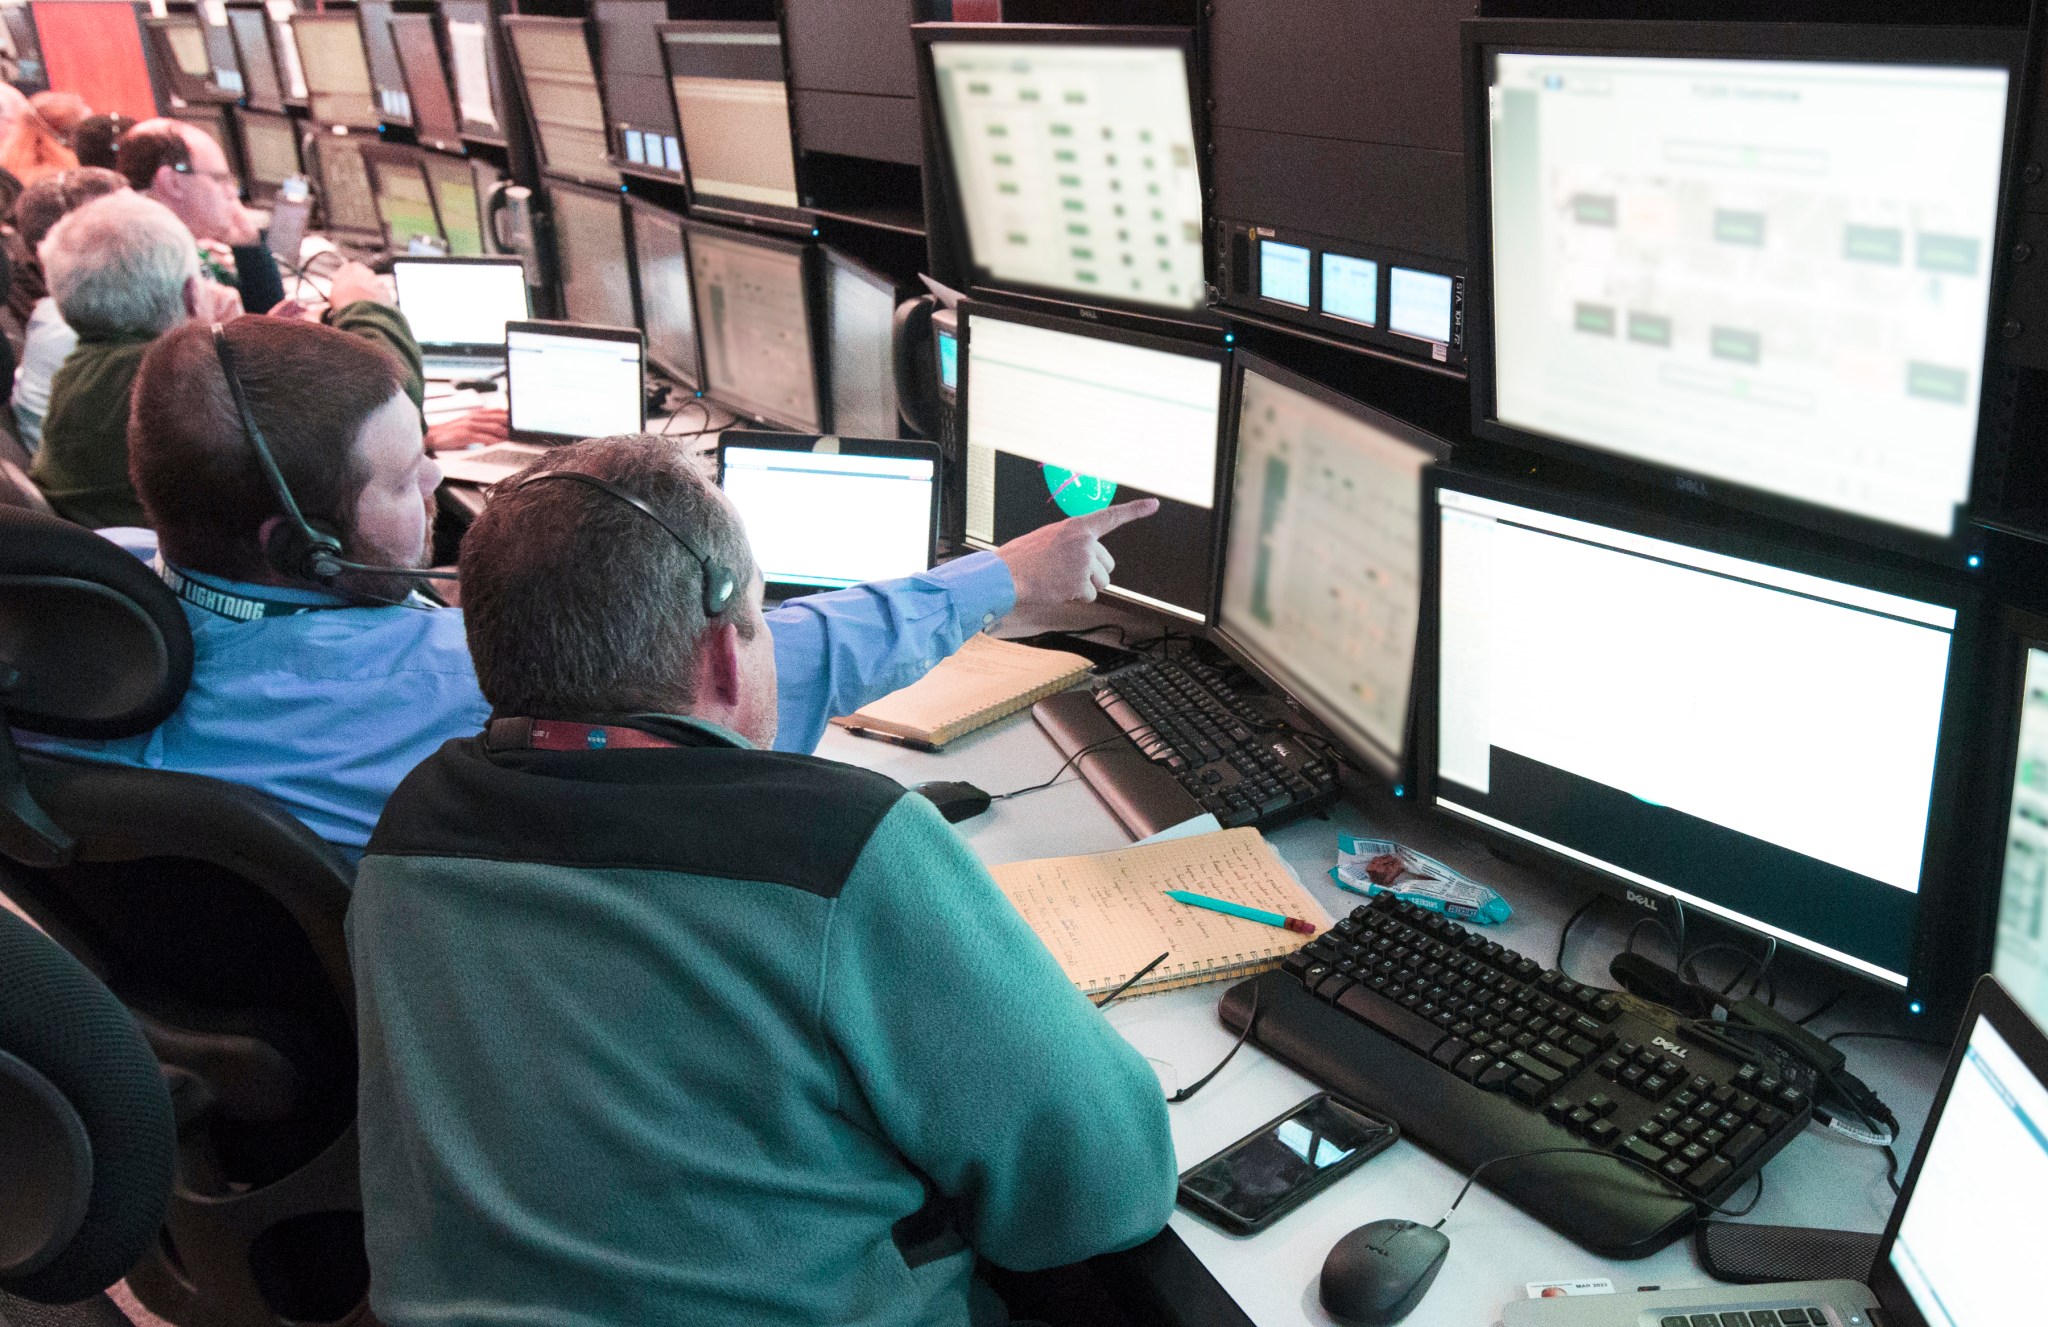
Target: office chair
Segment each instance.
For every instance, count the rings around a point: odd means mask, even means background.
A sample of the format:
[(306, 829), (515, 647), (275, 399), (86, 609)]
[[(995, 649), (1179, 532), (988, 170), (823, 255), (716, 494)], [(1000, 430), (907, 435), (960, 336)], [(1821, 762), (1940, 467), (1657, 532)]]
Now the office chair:
[(153, 1052), (136, 1023), (114, 995), (73, 957), (14, 913), (0, 907), (0, 1195), (0, 1323), (15, 1327), (87, 1327), (128, 1322), (104, 1295), (155, 1239), (170, 1197), (176, 1136), (172, 1104)]
[(109, 739), (146, 733), (176, 709), (192, 676), (193, 644), (181, 606), (150, 568), (108, 541), (58, 519), (0, 506), (0, 890), (102, 979), (134, 1015), (164, 1068), (178, 1113), (178, 1167), (163, 1232), (127, 1278), (141, 1303), (186, 1327), (349, 1320), (362, 1314), (368, 1279), (356, 1171), (354, 998), (342, 927), (352, 877), (338, 854), (267, 796), (197, 775), (62, 760), (18, 751), (9, 731)]

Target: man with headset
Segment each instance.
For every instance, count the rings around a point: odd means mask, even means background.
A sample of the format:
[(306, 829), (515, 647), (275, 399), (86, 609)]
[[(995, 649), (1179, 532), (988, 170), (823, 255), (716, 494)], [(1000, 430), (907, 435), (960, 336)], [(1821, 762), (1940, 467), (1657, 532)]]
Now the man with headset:
[[(180, 709), (149, 735), (112, 741), (32, 739), (53, 754), (213, 775), (268, 792), (345, 853), (359, 853), (397, 782), (446, 740), (474, 735), (489, 717), (456, 610), (438, 609), (409, 593), (426, 558), (438, 469), (423, 447), (419, 413), (405, 393), (407, 370), (363, 339), (303, 322), (244, 316), (221, 329), (191, 321), (157, 338), (137, 372), (128, 439), (134, 485), (157, 539), (164, 577), (184, 601), (195, 639), (195, 676)], [(1114, 568), (1100, 535), (1157, 509), (1149, 499), (1066, 521), (919, 575), (801, 599), (766, 614), (779, 676), (777, 749), (809, 753), (828, 720), (909, 683), (1017, 606), (1093, 599)], [(601, 561), (578, 569), (580, 592), (603, 604), (621, 595)], [(248, 411), (246, 424), (222, 370), (231, 360)], [(260, 458), (275, 457), (276, 483)]]

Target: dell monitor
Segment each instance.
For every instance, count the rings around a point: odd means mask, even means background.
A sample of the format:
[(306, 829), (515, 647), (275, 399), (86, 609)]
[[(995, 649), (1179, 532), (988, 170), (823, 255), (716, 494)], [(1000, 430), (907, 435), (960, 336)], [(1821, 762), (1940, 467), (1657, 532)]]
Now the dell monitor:
[(534, 123), (536, 148), (542, 167), (550, 173), (587, 183), (619, 186), (619, 175), (610, 162), (605, 113), (584, 19), (523, 16), (508, 16), (501, 21)]
[(1109, 593), (1197, 623), (1209, 618), (1218, 517), (1219, 425), (1225, 386), (1225, 350), (972, 302), (967, 305), (959, 388), (965, 424), (967, 541), (991, 548), (1055, 521), (1144, 497), (1159, 499), (1158, 514), (1118, 529), (1103, 540), (1117, 562)]
[(219, 91), (213, 84), (213, 64), (199, 16), (193, 12), (145, 19), (145, 24), (156, 50), (159, 66), (169, 89), (181, 101), (193, 102), (207, 100)]
[(2008, 711), (2009, 775), (2002, 860), (1990, 962), (1981, 966), (1993, 974), (2034, 1018), (2048, 1024), (2048, 620), (2014, 612), (2010, 663), (2016, 666), (2007, 683), (2014, 702)]
[[(2001, 31), (1621, 23), (1579, 26), (1561, 47), (1556, 23), (1483, 23), (1466, 27), (1479, 79), (1473, 188), (1484, 227), (1475, 246), (1474, 426), (1482, 436), (1561, 454), (1765, 512), (1936, 550), (1955, 536), (1971, 497), (2000, 237), (2001, 192), (2018, 84), (2019, 36)], [(1410, 300), (1417, 313), (1442, 301), (1417, 287)]]
[(894, 316), (901, 292), (893, 280), (829, 246), (822, 246), (827, 357), (826, 373), (830, 389), (830, 426), (835, 432), (867, 438), (894, 438), (900, 433), (895, 381)]
[(389, 24), (396, 57), (402, 72), (413, 126), (420, 145), (446, 151), (460, 151), (460, 124), (442, 60), (433, 16), (422, 14), (393, 14)]
[(555, 444), (641, 432), (645, 423), (643, 342), (637, 329), (527, 320), (506, 324), (507, 398), (511, 437), (516, 441)]
[(808, 432), (822, 432), (825, 402), (818, 381), (808, 246), (695, 222), (690, 225), (689, 246), (706, 393), (727, 407), (766, 422)]
[(1936, 963), (1938, 933), (1970, 902), (1949, 860), (1959, 686), (1968, 684), (1966, 594), (1949, 582), (1820, 557), (1575, 498), (1531, 484), (1438, 470), (1425, 510), (1434, 538), (1434, 711), (1420, 725), (1434, 737), (1432, 804), (1472, 827), (1544, 856), (1664, 915), (1678, 903), (1924, 1001), (1958, 965)]
[(1235, 355), (1234, 470), (1214, 638), (1336, 735), (1348, 750), (1390, 780), (1400, 781), (1406, 770), (1417, 633), (1422, 607), (1423, 488), (1426, 469), (1446, 450), (1439, 440), (1251, 354)]
[(270, 199), (287, 179), (302, 173), (297, 125), (284, 115), (244, 109), (240, 115), (241, 136), (248, 172), (247, 186), (252, 201), (264, 202)]
[(938, 515), (939, 448), (932, 443), (727, 430), (719, 439), (720, 484), (742, 518), (755, 559), (772, 598), (914, 575), (932, 566)]
[(393, 9), (391, 0), (358, 0), (357, 12), (371, 80), (380, 113), (385, 122), (403, 125), (411, 125), (412, 113), (404, 69), (400, 62), (390, 28)]
[(381, 248), (384, 243), (384, 226), (363, 152), (364, 140), (359, 136), (327, 132), (315, 135), (313, 162), (321, 214), (321, 228), (358, 247)]
[(1205, 305), (1201, 172), (1193, 112), (1191, 34), (1187, 29), (989, 25), (920, 25), (915, 29), (937, 118), (939, 158), (952, 213), (952, 235), (972, 284), (1088, 305), (1108, 305), (1187, 319)]
[(779, 26), (772, 22), (700, 22), (667, 23), (658, 26), (680, 131), (681, 149), (693, 200), (704, 206), (793, 215), (799, 207), (794, 141)]
[(627, 198), (633, 245), (633, 268), (638, 306), (646, 333), (648, 362), (672, 382), (692, 388), (701, 386), (703, 379), (684, 223), (677, 214), (641, 199)]
[(496, 21), (490, 0), (443, 0), (439, 6), (448, 45), (450, 80), (462, 137), (498, 145), (506, 144), (505, 115), (500, 102)]
[(320, 125), (375, 129), (380, 123), (379, 110), (356, 15), (343, 9), (321, 13), (301, 11), (292, 16), (291, 25), (308, 92), (308, 105), (311, 118)]
[(233, 8), (227, 11), (230, 32), (236, 47), (238, 61), (244, 80), (245, 104), (251, 110), (281, 112), (286, 100), (271, 39), (270, 19), (262, 9)]
[(591, 190), (556, 182), (545, 187), (552, 220), (564, 318), (574, 322), (614, 326), (636, 326), (620, 194), (615, 191)]
[(476, 166), (469, 160), (427, 152), (421, 160), (433, 195), (435, 208), (452, 257), (477, 257), (486, 253), (482, 199), (476, 180)]
[(382, 225), (385, 247), (394, 253), (410, 252), (418, 241), (435, 248), (446, 244), (419, 148), (370, 142), (362, 150), (371, 175), (374, 203)]

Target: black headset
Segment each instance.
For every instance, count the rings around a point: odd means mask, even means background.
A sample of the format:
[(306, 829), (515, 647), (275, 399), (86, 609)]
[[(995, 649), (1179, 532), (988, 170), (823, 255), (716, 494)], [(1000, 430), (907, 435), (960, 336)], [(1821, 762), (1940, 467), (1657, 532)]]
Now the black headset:
[(598, 476), (576, 470), (549, 470), (528, 475), (512, 483), (512, 488), (518, 489), (549, 480), (569, 480), (587, 485), (609, 495), (643, 514), (662, 528), (703, 570), (703, 608), (707, 618), (717, 618), (729, 605), (738, 587), (737, 579), (731, 569), (707, 557), (686, 539), (665, 519), (643, 500)]
[(281, 574), (326, 585), (351, 571), (427, 579), (456, 579), (457, 573), (357, 563), (344, 559), (342, 541), (333, 531), (316, 526), (302, 513), (252, 413), (236, 371), (233, 353), (222, 323), (212, 324), (212, 337), (216, 353), (245, 435), (273, 492), (277, 497), (285, 518), (262, 543), (266, 562)]

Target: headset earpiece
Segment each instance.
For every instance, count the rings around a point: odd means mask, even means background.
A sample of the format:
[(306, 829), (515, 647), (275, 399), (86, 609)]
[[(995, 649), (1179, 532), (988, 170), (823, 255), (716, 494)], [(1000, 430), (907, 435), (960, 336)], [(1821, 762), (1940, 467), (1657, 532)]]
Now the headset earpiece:
[(738, 589), (738, 578), (730, 568), (707, 557), (685, 538), (645, 501), (598, 476), (575, 470), (551, 470), (528, 475), (511, 485), (515, 490), (539, 482), (562, 480), (580, 483), (603, 492), (638, 511), (663, 529), (701, 567), (703, 588), (702, 605), (707, 618), (717, 618), (729, 607)]
[(341, 541), (333, 534), (310, 524), (301, 527), (285, 521), (278, 523), (264, 543), (265, 561), (282, 575), (326, 584), (337, 578), (346, 570)]

